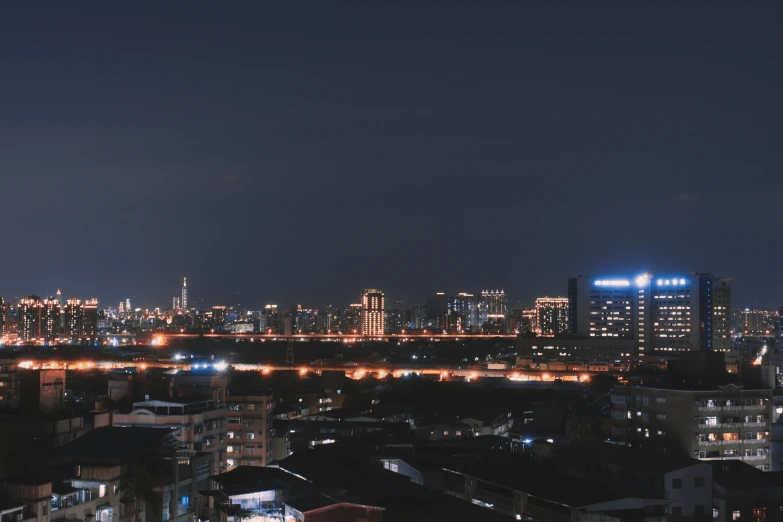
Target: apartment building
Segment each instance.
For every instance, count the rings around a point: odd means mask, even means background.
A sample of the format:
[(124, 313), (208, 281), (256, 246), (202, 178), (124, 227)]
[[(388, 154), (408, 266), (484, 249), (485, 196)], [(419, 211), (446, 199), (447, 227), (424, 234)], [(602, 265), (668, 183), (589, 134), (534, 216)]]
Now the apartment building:
[(126, 413), (113, 413), (112, 425), (119, 427), (155, 427), (176, 430), (176, 437), (182, 448), (212, 454), (213, 458), (213, 469), (216, 474), (226, 470), (227, 411), (224, 405), (219, 405), (211, 398), (203, 398), (199, 400), (191, 397), (187, 400), (154, 400), (135, 402), (132, 410)]
[(772, 470), (771, 422), (773, 417), (772, 391), (763, 389), (751, 390), (732, 384), (707, 390), (689, 390), (618, 386), (614, 388), (612, 395), (612, 437), (616, 442), (632, 446), (659, 449), (701, 460), (738, 460), (765, 471)]
[(228, 471), (240, 465), (249, 466), (267, 466), (272, 460), (272, 444), (273, 396), (269, 394), (255, 394), (253, 395), (231, 395), (227, 397), (227, 407), (228, 411), (227, 430), (226, 464)]

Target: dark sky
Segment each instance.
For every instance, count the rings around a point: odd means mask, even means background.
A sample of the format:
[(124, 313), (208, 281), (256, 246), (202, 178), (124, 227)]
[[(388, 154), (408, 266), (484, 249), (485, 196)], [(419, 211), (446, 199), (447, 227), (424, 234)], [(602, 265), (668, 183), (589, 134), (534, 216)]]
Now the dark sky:
[(566, 277), (580, 273), (709, 271), (734, 278), (735, 305), (775, 306), (783, 301), (781, 214), (783, 121), (782, 2), (532, 2), (334, 2), (321, 1), (183, 2), (0, 2), (0, 208), (3, 216), (0, 295), (51, 294), (61, 287), (66, 296), (99, 296), (107, 306), (127, 297), (142, 306), (169, 305), (184, 274), (189, 278), (193, 304), (354, 303), (363, 287), (382, 287), (388, 298), (420, 303), (432, 292), (480, 291), (482, 287), (504, 288), (513, 302), (566, 292)]

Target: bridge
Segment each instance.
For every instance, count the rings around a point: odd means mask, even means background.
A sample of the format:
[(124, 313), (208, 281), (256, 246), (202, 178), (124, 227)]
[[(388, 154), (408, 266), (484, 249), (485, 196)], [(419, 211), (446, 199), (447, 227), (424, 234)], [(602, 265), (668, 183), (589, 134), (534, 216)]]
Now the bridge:
[(413, 375), (446, 381), (461, 380), (470, 382), (476, 379), (488, 377), (506, 379), (513, 381), (564, 382), (587, 382), (594, 374), (606, 372), (586, 371), (542, 370), (522, 368), (489, 369), (482, 367), (426, 367), (388, 364), (380, 365), (375, 364), (342, 366), (336, 365), (309, 365), (287, 366), (257, 363), (252, 364), (217, 362), (195, 362), (171, 360), (163, 361), (57, 361), (41, 359), (19, 360), (19, 367), (27, 369), (61, 369), (77, 371), (82, 370), (122, 370), (131, 368), (140, 371), (155, 368), (175, 371), (206, 371), (211, 370), (224, 371), (232, 368), (237, 371), (258, 372), (265, 375), (281, 371), (297, 372), (302, 377), (312, 374), (321, 375), (325, 372), (344, 372), (347, 377), (357, 379), (368, 377), (384, 378), (391, 375), (398, 378)]
[(432, 333), (409, 333), (374, 335), (332, 333), (328, 334), (289, 334), (253, 333), (231, 333), (225, 332), (193, 333), (157, 331), (143, 332), (140, 336), (135, 333), (126, 332), (98, 334), (99, 339), (148, 337), (156, 344), (165, 344), (171, 341), (201, 338), (219, 338), (238, 339), (254, 341), (286, 341), (290, 340), (299, 341), (316, 340), (320, 341), (353, 343), (357, 342), (388, 341), (394, 340), (403, 341), (428, 340), (433, 341), (450, 340), (454, 341), (467, 340), (515, 339), (517, 334), (454, 334)]

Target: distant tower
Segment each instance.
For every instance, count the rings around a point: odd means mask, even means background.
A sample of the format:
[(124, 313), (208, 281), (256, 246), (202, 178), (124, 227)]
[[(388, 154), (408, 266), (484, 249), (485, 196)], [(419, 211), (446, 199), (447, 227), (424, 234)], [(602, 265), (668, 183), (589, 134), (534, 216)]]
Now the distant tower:
[(181, 300), (181, 305), (182, 309), (187, 309), (188, 305), (187, 286), (187, 281), (186, 276), (184, 279), (183, 277), (183, 282)]
[(362, 296), (361, 320), (362, 334), (367, 335), (383, 335), (385, 332), (385, 297), (383, 292), (377, 289), (366, 289)]
[(125, 306), (126, 312), (126, 313), (130, 314), (132, 311), (130, 298), (126, 298)]
[(63, 302), (61, 290), (59, 288), (56, 293), (56, 299), (61, 307), (63, 306)]

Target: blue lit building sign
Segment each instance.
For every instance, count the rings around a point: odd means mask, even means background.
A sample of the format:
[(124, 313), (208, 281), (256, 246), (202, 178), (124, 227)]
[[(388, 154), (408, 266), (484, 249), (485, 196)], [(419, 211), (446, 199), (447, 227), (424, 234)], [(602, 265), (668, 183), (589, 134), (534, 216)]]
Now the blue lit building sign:
[(629, 280), (623, 279), (608, 279), (606, 280), (598, 280), (594, 281), (594, 286), (613, 287), (627, 287), (631, 284)]
[(657, 286), (683, 286), (689, 283), (688, 279), (675, 277), (676, 278), (658, 278), (656, 281)]

